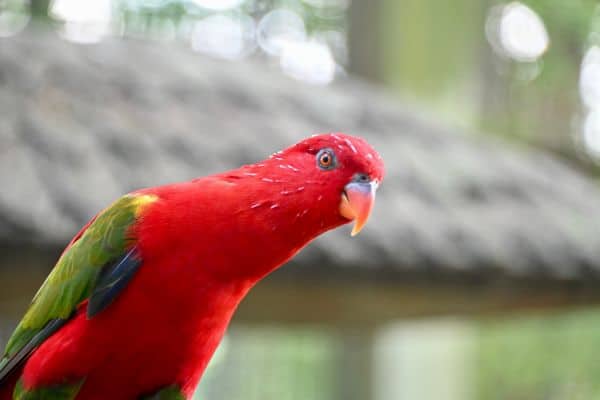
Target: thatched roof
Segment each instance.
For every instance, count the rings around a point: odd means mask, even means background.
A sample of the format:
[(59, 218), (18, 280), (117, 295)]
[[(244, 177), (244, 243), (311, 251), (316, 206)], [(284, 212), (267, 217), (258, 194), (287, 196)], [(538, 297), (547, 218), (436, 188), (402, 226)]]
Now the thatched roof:
[(374, 87), (349, 79), (326, 88), (307, 86), (280, 75), (275, 68), (261, 63), (219, 62), (191, 52), (181, 46), (167, 43), (112, 40), (96, 45), (81, 46), (65, 42), (53, 35), (28, 32), (0, 42), (0, 241), (4, 245), (33, 245), (60, 247), (93, 214), (121, 194), (135, 188), (188, 179), (253, 162), (314, 132), (341, 131), (364, 136), (382, 153), (388, 172), (369, 226), (354, 240), (345, 228), (320, 239), (297, 259), (305, 274), (336, 267), (381, 276), (471, 277), (500, 276), (553, 279), (585, 279), (600, 272), (600, 191), (594, 182), (551, 156), (464, 134), (387, 97)]

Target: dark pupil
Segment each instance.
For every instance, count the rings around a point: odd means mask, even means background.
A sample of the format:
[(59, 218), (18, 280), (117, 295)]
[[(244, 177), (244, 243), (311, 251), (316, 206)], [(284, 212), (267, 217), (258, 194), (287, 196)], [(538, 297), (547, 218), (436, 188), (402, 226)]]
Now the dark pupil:
[(328, 155), (326, 154), (322, 156), (322, 163), (326, 165), (330, 163), (330, 159)]

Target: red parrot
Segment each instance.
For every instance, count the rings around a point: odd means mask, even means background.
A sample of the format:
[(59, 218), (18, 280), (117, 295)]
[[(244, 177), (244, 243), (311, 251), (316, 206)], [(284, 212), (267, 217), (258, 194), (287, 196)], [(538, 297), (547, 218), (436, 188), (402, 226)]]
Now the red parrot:
[(226, 172), (185, 182), (134, 191), (120, 198), (90, 221), (72, 240), (43, 284), (8, 342), (0, 364), (0, 400), (190, 399), (238, 304), (259, 280), (287, 261), (319, 234), (354, 220), (353, 236), (361, 230), (372, 208), (376, 190), (384, 175), (382, 160), (369, 144), (360, 138), (338, 133), (313, 136), (275, 154), (263, 161)]

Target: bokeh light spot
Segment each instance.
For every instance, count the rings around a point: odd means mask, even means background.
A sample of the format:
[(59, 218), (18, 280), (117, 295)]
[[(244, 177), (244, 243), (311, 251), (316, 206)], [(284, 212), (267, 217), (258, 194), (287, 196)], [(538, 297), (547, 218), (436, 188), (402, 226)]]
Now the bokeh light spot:
[(77, 0), (54, 0), (50, 5), (49, 12), (50, 16), (55, 19), (64, 22), (61, 32), (62, 36), (68, 40), (80, 43), (93, 43), (97, 42), (110, 33), (111, 20), (112, 16), (112, 5), (111, 0), (89, 0), (85, 1)]
[(284, 45), (280, 60), (280, 64), (283, 71), (288, 75), (297, 79), (313, 84), (324, 85), (329, 83), (334, 79), (336, 70), (336, 64), (328, 46), (318, 41), (311, 40), (302, 42), (288, 42)]
[(191, 36), (191, 45), (194, 50), (224, 59), (239, 59), (251, 53), (255, 48), (254, 40), (255, 28), (254, 20), (250, 17), (246, 15), (234, 16), (218, 15), (214, 15), (205, 18), (197, 22), (194, 26)]
[(584, 122), (583, 129), (583, 143), (587, 152), (596, 158), (600, 158), (600, 109), (589, 112)]
[(214, 10), (222, 11), (227, 10), (238, 7), (246, 0), (193, 0), (193, 3), (203, 8)]
[(291, 42), (301, 42), (306, 40), (306, 32), (304, 22), (300, 15), (290, 10), (284, 9), (277, 9), (268, 13), (260, 20), (257, 30), (257, 38), (259, 46), (267, 53), (273, 55), (280, 55), (284, 47)]
[(496, 52), (501, 55), (522, 62), (531, 62), (535, 61), (543, 55), (547, 50), (550, 42), (548, 34), (544, 23), (537, 13), (525, 5), (519, 2), (512, 2), (508, 4), (494, 7), (490, 10), (486, 24), (486, 32), (488, 40)]
[(582, 61), (579, 85), (581, 98), (586, 106), (591, 109), (600, 108), (600, 47), (596, 46), (592, 46), (586, 53)]

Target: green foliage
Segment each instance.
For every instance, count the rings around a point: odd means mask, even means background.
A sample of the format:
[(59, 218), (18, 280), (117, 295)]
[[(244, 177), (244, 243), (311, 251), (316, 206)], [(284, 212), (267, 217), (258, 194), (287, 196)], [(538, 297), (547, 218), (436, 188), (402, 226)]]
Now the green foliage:
[(48, 18), (48, 9), (50, 4), (50, 0), (30, 0), (30, 11), (32, 16), (39, 19), (44, 19)]
[[(166, 30), (174, 27), (177, 31), (185, 24), (192, 23), (215, 13), (192, 2), (184, 0), (158, 1), (158, 2), (134, 0), (114, 0), (117, 17), (122, 23), (123, 32), (146, 36), (157, 36), (166, 35)], [(308, 33), (324, 32), (329, 30), (345, 31), (345, 12), (338, 7), (316, 7), (301, 0), (272, 0), (262, 1), (246, 0), (240, 6), (224, 12), (224, 14), (236, 15), (241, 13), (250, 15), (258, 20), (261, 16), (274, 9), (283, 8), (295, 11), (303, 18)]]
[(533, 317), (511, 320), (494, 320), (482, 324), (478, 341), (478, 357), (476, 361), (477, 381), (477, 398), (489, 400), (538, 400), (584, 400), (600, 398), (600, 319), (598, 310), (545, 317)]
[[(343, 369), (336, 365), (336, 360), (342, 350), (334, 335), (323, 329), (291, 327), (280, 327), (244, 328), (234, 326), (211, 362), (193, 398), (218, 400), (222, 399), (265, 400), (294, 400), (299, 399), (326, 400), (341, 398), (336, 391), (338, 381), (343, 381), (336, 374), (343, 373)], [(354, 382), (348, 384), (357, 387)]]
[(385, 80), (400, 90), (412, 92), (422, 98), (433, 100), (472, 72), (469, 68), (477, 54), (472, 51), (480, 45), (483, 32), (481, 21), (486, 10), (480, 0), (466, 0), (447, 2), (415, 0), (395, 1), (382, 1), (381, 17), (382, 21), (380, 28), (384, 49), (382, 56), (384, 60), (382, 73)]

